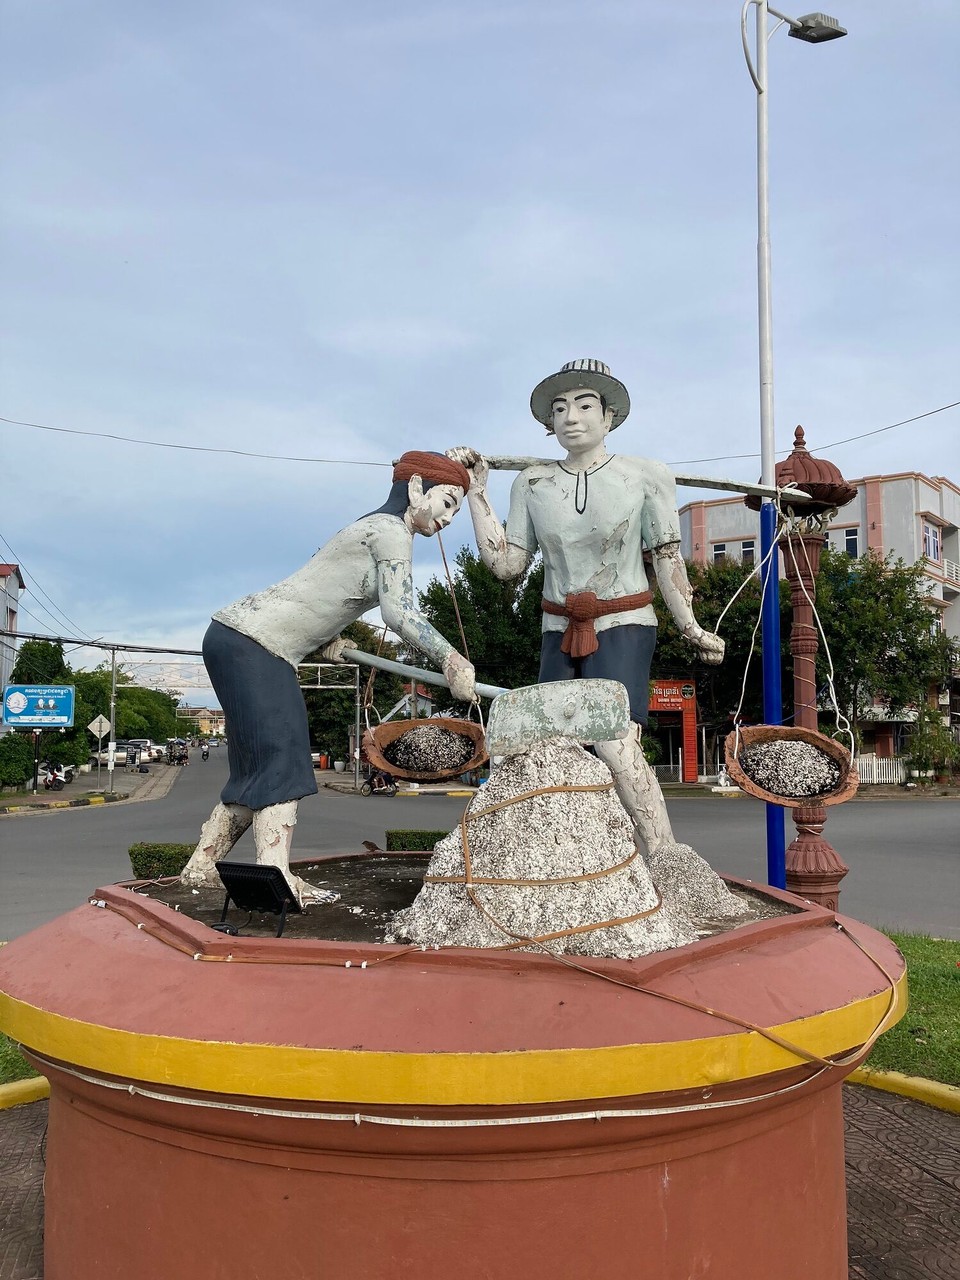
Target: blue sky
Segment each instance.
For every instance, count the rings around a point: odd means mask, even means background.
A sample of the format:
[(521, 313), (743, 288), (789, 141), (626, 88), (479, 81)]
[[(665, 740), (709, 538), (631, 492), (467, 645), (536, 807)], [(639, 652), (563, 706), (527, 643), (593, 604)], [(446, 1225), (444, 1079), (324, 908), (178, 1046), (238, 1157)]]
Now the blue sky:
[[(532, 385), (572, 357), (597, 356), (629, 385), (634, 410), (610, 445), (708, 474), (757, 479), (758, 451), (755, 94), (743, 60), (736, 4), (516, 0), (509, 4), (352, 2), (42, 3), (8, 0), (2, 61), (3, 175), (0, 414), (11, 420), (159, 442), (294, 457), (385, 464), (403, 450), (470, 443), (488, 452), (553, 452), (526, 407)], [(770, 41), (770, 131), (777, 443), (787, 451), (795, 424), (849, 476), (911, 469), (960, 480), (957, 408), (835, 449), (824, 447), (960, 400), (957, 352), (958, 67), (960, 10), (947, 0), (912, 5), (842, 0), (847, 39), (812, 47), (778, 33)], [(270, 460), (161, 448), (0, 423), (0, 558), (19, 561), (29, 577), (20, 629), (77, 634), (196, 649), (212, 611), (291, 572), (337, 529), (379, 502), (390, 476), (384, 467)], [(440, 573), (437, 546), (418, 539), (418, 581)], [(473, 532), (465, 514), (447, 534), (448, 555)], [(493, 491), (505, 513), (507, 480)]]

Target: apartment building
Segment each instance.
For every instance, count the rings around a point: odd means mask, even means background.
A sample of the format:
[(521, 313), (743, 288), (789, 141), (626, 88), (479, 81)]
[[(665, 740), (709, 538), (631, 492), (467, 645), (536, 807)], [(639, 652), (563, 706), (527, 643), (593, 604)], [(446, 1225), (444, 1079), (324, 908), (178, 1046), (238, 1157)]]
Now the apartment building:
[[(828, 544), (855, 559), (869, 550), (884, 557), (890, 554), (910, 565), (922, 562), (928, 586), (927, 599), (937, 624), (949, 635), (960, 639), (960, 486), (943, 476), (928, 477), (916, 471), (885, 475), (873, 475), (849, 481), (857, 496), (837, 513), (827, 530)], [(680, 509), (682, 555), (687, 559), (704, 564), (727, 557), (754, 564), (760, 557), (759, 516), (737, 496), (715, 500), (690, 502)], [(960, 727), (960, 681), (954, 680), (954, 690), (943, 705), (945, 715), (949, 710), (953, 724)], [(884, 755), (890, 752), (893, 737), (879, 725), (875, 747)]]
[[(16, 633), (20, 595), (26, 586), (17, 564), (0, 564), (0, 618), (4, 632)], [(15, 661), (16, 642), (10, 635), (1, 635), (0, 640), (0, 690), (10, 683), (10, 677)]]

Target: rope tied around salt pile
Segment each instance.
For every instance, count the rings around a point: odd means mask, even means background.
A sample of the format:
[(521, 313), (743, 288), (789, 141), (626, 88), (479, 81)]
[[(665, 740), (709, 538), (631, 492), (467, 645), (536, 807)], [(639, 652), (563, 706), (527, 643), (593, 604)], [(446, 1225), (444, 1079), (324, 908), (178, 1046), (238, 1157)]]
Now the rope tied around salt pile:
[(515, 941), (494, 950), (505, 950), (540, 944), (599, 930), (634, 923), (656, 914), (664, 904), (658, 889), (653, 885), (657, 900), (653, 906), (641, 912), (533, 936), (521, 935), (509, 929), (480, 901), (474, 889), (476, 885), (495, 885), (525, 888), (539, 888), (595, 880), (612, 875), (627, 868), (640, 854), (637, 844), (628, 857), (615, 865), (592, 872), (546, 879), (505, 878), (474, 876), (467, 824), (481, 817), (547, 794), (578, 792), (608, 792), (615, 786), (612, 781), (608, 783), (586, 784), (554, 784), (520, 793), (470, 814), (468, 805), (461, 814), (460, 829), (464, 863), (464, 876), (445, 876), (425, 875), (424, 882), (462, 884), (471, 902), (500, 932)]

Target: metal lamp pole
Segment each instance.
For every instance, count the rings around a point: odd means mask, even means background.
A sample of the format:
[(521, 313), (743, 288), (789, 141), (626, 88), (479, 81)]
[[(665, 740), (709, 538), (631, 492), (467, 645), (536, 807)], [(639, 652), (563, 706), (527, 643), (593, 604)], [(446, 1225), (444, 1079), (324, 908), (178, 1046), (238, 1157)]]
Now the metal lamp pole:
[[(769, 224), (768, 103), (767, 47), (770, 36), (786, 23), (790, 35), (809, 43), (818, 43), (847, 34), (835, 20), (817, 12), (794, 20), (772, 8), (766, 0), (745, 0), (741, 13), (741, 33), (745, 58), (757, 94), (758, 308), (761, 459), (761, 485), (772, 487), (776, 485), (772, 324), (771, 248)], [(778, 552), (775, 503), (769, 498), (763, 498), (760, 515), (761, 576), (762, 586), (762, 665), (764, 721), (769, 724), (782, 723)], [(784, 814), (780, 806), (766, 804), (766, 815), (768, 883), (779, 888), (786, 888)], [(750, 4), (756, 9), (755, 65), (751, 55), (747, 33), (747, 17)], [(779, 20), (768, 32), (768, 13)]]

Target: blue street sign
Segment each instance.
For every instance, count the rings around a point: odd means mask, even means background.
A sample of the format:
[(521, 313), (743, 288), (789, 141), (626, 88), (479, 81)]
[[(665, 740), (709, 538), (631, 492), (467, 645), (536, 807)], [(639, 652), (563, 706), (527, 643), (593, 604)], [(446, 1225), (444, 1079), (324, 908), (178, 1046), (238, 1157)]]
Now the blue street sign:
[(5, 726), (27, 728), (72, 728), (74, 721), (75, 687), (65, 685), (9, 685), (4, 690), (2, 719)]

